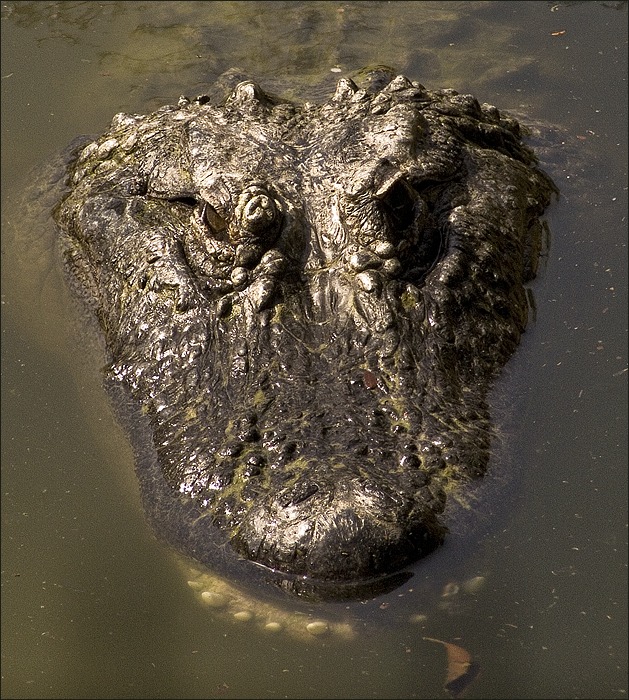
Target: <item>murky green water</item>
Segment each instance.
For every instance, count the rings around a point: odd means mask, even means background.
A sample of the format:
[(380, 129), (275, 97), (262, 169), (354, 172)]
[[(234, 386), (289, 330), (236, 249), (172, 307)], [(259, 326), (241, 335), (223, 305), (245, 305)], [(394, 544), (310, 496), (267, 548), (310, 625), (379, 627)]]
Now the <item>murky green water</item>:
[[(224, 70), (236, 66), (274, 90), (288, 79), (296, 96), (326, 94), (340, 76), (370, 63), (386, 63), (431, 88), (451, 86), (491, 103), (564, 128), (565, 140), (544, 156), (563, 194), (550, 214), (552, 240), (545, 267), (534, 286), (538, 315), (510, 368), (527, 395), (517, 410), (522, 432), (512, 440), (509, 488), (488, 488), (474, 537), (456, 531), (441, 551), (417, 566), (411, 583), (369, 605), (354, 604), (346, 611), (358, 634), (351, 640), (323, 636), (301, 641), (219, 618), (198, 602), (171, 554), (154, 540), (142, 517), (128, 443), (111, 416), (94, 363), (74, 325), (48, 240), (31, 211), (2, 206), (3, 225), (23, 232), (19, 242), (2, 238), (2, 698), (445, 698), (446, 650), (424, 636), (455, 643), (469, 651), (481, 672), (465, 694), (472, 698), (623, 698), (627, 692), (627, 437), (626, 383), (627, 275), (627, 7), (623, 2), (19, 2), (2, 4), (2, 198), (22, 188), (28, 173), (79, 134), (102, 132), (116, 111), (148, 111), (185, 94), (201, 94)], [(440, 599), (443, 582), (486, 576), (483, 589)]]

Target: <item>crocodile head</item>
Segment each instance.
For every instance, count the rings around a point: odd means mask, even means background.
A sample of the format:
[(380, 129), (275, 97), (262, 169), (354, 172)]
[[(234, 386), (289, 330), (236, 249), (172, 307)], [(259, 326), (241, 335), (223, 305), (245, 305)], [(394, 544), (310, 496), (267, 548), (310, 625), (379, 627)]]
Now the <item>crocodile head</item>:
[[(492, 440), (487, 394), (499, 372), (514, 351), (527, 322), (526, 282), (534, 275), (543, 225), (540, 218), (555, 188), (520, 138), (518, 122), (470, 96), (450, 90), (430, 91), (404, 77), (379, 74), (362, 88), (343, 78), (328, 102), (296, 104), (267, 95), (255, 82), (242, 81), (217, 105), (204, 96), (144, 115), (117, 114), (106, 134), (79, 149), (69, 168), (68, 192), (54, 212), (71, 284), (96, 318), (107, 351), (109, 383), (124, 387), (145, 422), (153, 463), (170, 496), (170, 505), (146, 506), (180, 549), (212, 566), (227, 541), (237, 556), (292, 578), (339, 585), (375, 579), (425, 555), (442, 543), (446, 530), (442, 517), (448, 493), (485, 474)], [(185, 522), (173, 523), (177, 503), (188, 509)]]

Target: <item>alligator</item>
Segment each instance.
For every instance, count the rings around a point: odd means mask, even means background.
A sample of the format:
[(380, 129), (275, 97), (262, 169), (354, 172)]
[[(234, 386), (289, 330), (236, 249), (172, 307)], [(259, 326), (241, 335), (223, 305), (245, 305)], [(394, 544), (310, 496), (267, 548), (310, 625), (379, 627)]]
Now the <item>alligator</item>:
[(318, 102), (296, 102), (267, 92), (243, 75), (221, 95), (184, 96), (149, 115), (117, 113), (104, 135), (74, 144), (67, 168), (66, 190), (53, 211), (68, 284), (87, 309), (101, 337), (106, 357), (105, 384), (133, 442), (144, 507), (156, 533), (179, 551), (211, 568), (270, 582), (299, 595), (343, 597), (398, 584), (400, 572), (441, 545), (449, 528), (443, 516), (447, 501), (485, 475), (495, 435), (487, 395), (520, 341), (530, 311), (526, 285), (535, 275), (546, 227), (543, 216), (557, 189), (539, 166), (516, 118), (451, 89), (432, 90), (390, 70), (379, 69), (340, 79), (333, 95)]

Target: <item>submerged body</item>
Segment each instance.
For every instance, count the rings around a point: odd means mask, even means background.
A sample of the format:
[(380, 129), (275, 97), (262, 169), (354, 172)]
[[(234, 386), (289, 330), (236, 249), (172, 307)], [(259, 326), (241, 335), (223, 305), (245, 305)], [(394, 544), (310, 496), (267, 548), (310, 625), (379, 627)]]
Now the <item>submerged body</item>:
[(71, 285), (92, 311), (106, 346), (108, 386), (121, 406), (136, 448), (145, 507), (159, 535), (209, 567), (249, 566), (297, 593), (316, 586), (335, 593), (384, 578), (438, 547), (447, 532), (441, 517), (449, 492), (485, 474), (493, 436), (486, 395), (518, 343), (527, 321), (526, 283), (534, 276), (543, 226), (541, 218), (555, 187), (536, 166), (532, 152), (521, 143), (518, 124), (494, 108), (450, 90), (431, 91), (401, 76), (377, 73), (361, 88), (344, 78), (328, 103), (298, 105), (267, 95), (253, 81), (241, 81), (223, 102), (185, 98), (148, 116), (117, 114), (108, 133), (78, 149), (69, 169), (68, 192), (54, 212)]

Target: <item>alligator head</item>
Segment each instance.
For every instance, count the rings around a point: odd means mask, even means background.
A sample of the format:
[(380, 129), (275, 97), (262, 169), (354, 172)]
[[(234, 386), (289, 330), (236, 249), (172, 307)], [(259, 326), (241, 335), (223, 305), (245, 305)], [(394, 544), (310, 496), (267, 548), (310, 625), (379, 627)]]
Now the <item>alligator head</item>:
[(362, 88), (342, 78), (332, 98), (323, 104), (294, 104), (268, 95), (252, 81), (241, 82), (219, 105), (202, 96), (146, 115), (117, 114), (106, 134), (78, 150), (69, 170), (68, 192), (54, 213), (72, 285), (95, 316), (107, 349), (109, 381), (124, 386), (147, 422), (155, 463), (174, 500), (194, 508), (194, 519), (174, 527), (180, 547), (199, 559), (211, 558), (201, 540), (224, 539), (239, 556), (290, 577), (342, 584), (377, 578), (429, 553), (444, 540), (442, 516), (448, 492), (484, 475), (493, 438), (486, 394), (515, 348), (528, 320), (525, 284), (534, 275), (543, 225), (540, 220), (555, 188), (520, 138), (518, 122), (470, 96), (450, 90), (431, 91), (405, 78), (379, 75)]

